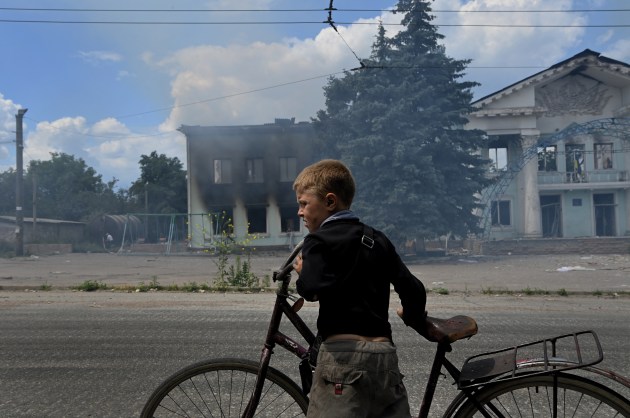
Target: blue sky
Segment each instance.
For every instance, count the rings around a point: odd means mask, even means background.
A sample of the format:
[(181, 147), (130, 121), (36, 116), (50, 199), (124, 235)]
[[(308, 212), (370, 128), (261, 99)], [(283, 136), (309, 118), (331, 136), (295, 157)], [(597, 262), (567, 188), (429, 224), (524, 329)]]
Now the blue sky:
[[(390, 35), (399, 29), (400, 15), (376, 11), (394, 7), (396, 0), (335, 0), (333, 16), (341, 36), (324, 23), (329, 0), (276, 1), (272, 0), (132, 0), (3, 0), (0, 4), (0, 132), (0, 172), (15, 166), (15, 115), (18, 108), (29, 108), (24, 120), (25, 160), (49, 160), (51, 152), (64, 152), (83, 159), (108, 181), (116, 177), (119, 187), (127, 188), (139, 175), (139, 159), (155, 150), (186, 162), (184, 137), (175, 129), (182, 125), (229, 125), (270, 123), (276, 118), (310, 119), (324, 104), (323, 90), (328, 76), (358, 66), (355, 56), (368, 57), (378, 21), (383, 20)], [(630, 63), (630, 1), (621, 0), (435, 0), (433, 10), (448, 55), (457, 59), (473, 59), (466, 77), (482, 84), (474, 92), (478, 99), (589, 48), (611, 58)], [(144, 24), (138, 22), (188, 22), (168, 25)], [(277, 22), (273, 24), (227, 24), (231, 22)], [(137, 22), (130, 25), (94, 22)], [(217, 22), (222, 24), (194, 24), (190, 22)]]

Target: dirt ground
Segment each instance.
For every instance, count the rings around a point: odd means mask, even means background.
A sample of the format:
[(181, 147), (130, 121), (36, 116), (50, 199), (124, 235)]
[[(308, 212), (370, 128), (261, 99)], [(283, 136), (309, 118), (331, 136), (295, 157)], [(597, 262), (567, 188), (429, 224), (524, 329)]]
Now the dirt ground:
[[(552, 292), (563, 291), (590, 294), (605, 292), (628, 296), (630, 292), (630, 254), (612, 255), (557, 255), (539, 256), (465, 257), (453, 256), (429, 259), (406, 260), (408, 267), (429, 289), (452, 292), (489, 293), (507, 290), (515, 292), (544, 290)], [(217, 272), (216, 258), (208, 255), (174, 255), (166, 256), (142, 255), (91, 254), (74, 253), (48, 256), (37, 256), (0, 259), (0, 290), (37, 290), (45, 287), (57, 290), (71, 289), (89, 280), (103, 283), (109, 287), (136, 286), (156, 282), (164, 286), (175, 284), (180, 285), (188, 283), (211, 284)], [(288, 252), (258, 254), (250, 259), (252, 271), (260, 278), (269, 275), (282, 264)]]

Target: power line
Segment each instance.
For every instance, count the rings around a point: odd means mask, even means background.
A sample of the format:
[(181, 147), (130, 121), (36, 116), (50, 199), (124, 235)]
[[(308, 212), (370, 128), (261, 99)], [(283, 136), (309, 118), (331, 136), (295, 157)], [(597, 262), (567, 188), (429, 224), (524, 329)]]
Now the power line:
[[(64, 20), (0, 19), (0, 23), (51, 24), (83, 24), (106, 25), (189, 25), (206, 26), (217, 25), (221, 26), (236, 25), (293, 25), (328, 24), (328, 21), (228, 21), (224, 22), (176, 21), (86, 21)], [(519, 24), (444, 24), (436, 23), (436, 27), (483, 27), (506, 28), (625, 28), (630, 27), (630, 24)], [(338, 25), (368, 25), (375, 26), (379, 25), (388, 26), (402, 26), (402, 23), (368, 22), (334, 22)]]
[[(0, 7), (0, 10), (9, 11), (29, 12), (33, 11), (60, 12), (115, 12), (146, 13), (206, 13), (229, 12), (278, 13), (293, 12), (297, 13), (306, 12), (321, 12), (328, 9), (100, 9), (78, 8), (36, 8), (14, 7)], [(431, 10), (431, 13), (540, 13), (587, 13), (626, 12), (630, 11), (630, 9), (552, 9), (546, 10), (542, 9), (526, 10), (513, 9), (499, 10), (467, 10), (445, 9)], [(336, 8), (335, 10), (339, 12), (384, 12), (399, 13), (411, 11), (403, 9), (399, 10), (395, 9), (356, 9)]]

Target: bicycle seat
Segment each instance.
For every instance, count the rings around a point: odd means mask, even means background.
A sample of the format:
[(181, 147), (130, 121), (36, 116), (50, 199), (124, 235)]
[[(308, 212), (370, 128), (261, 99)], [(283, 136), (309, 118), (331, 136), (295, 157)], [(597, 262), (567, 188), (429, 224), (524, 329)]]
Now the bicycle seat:
[(478, 330), (477, 322), (472, 318), (467, 316), (459, 315), (448, 319), (441, 319), (427, 316), (425, 320), (425, 329), (422, 335), (430, 341), (440, 343), (451, 343), (464, 338), (468, 338), (476, 334)]

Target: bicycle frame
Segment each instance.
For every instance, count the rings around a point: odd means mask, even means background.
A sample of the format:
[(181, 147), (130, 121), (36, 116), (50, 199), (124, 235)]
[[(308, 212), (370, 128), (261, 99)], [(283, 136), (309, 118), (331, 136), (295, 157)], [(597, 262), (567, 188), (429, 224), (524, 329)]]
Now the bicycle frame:
[[(297, 313), (303, 305), (304, 301), (301, 297), (292, 305), (288, 302), (289, 297), (288, 288), (291, 279), (290, 274), (293, 268), (291, 263), (301, 249), (302, 241), (295, 248), (280, 271), (274, 273), (273, 281), (280, 281), (281, 285), (276, 294), (276, 298), (267, 334), (261, 355), (259, 373), (254, 391), (243, 416), (249, 418), (253, 417), (259, 403), (266, 375), (275, 346), (279, 345), (299, 358), (302, 364), (308, 361), (309, 350), (315, 341), (316, 336)], [(283, 315), (285, 315), (308, 344), (308, 349), (279, 330)], [(303, 391), (308, 393), (308, 377), (304, 373), (311, 373), (309, 364), (307, 370), (300, 366)]]
[[(601, 346), (595, 333), (590, 330), (578, 333), (568, 334), (553, 338), (477, 355), (468, 358), (461, 369), (446, 358), (446, 353), (452, 352), (452, 344), (448, 342), (438, 342), (435, 354), (420, 407), (418, 418), (427, 418), (443, 367), (457, 385), (460, 392), (453, 400), (451, 405), (456, 407), (467, 400), (473, 403), (484, 417), (491, 417), (489, 410), (497, 416), (502, 416), (493, 402), (480, 404), (476, 394), (490, 385), (512, 379), (516, 379), (542, 373), (557, 376), (558, 372), (573, 369), (582, 369), (597, 373), (630, 387), (628, 379), (607, 370), (592, 367), (603, 358)], [(281, 269), (273, 274), (273, 280), (282, 282), (276, 293), (276, 298), (260, 359), (260, 365), (254, 390), (243, 415), (248, 418), (253, 417), (259, 404), (274, 348), (280, 346), (300, 359), (299, 369), (303, 392), (306, 396), (310, 389), (313, 369), (308, 361), (310, 351), (317, 338), (298, 314), (305, 301), (298, 297), (292, 305), (287, 299), (294, 299), (289, 293), (290, 274), (293, 269), (292, 262), (302, 248), (302, 241), (296, 247)], [(470, 360), (482, 359), (486, 356), (499, 355), (514, 350), (514, 370), (492, 370), (486, 375), (480, 374), (472, 375), (473, 383), (462, 384), (462, 376), (466, 374), (463, 380), (467, 381), (471, 376), (471, 368), (466, 366)], [(583, 334), (593, 334), (599, 355), (594, 362), (582, 362), (577, 336)], [(579, 362), (575, 362), (557, 357), (556, 348), (557, 340), (570, 336), (575, 339)], [(543, 342), (545, 349), (543, 359), (531, 358), (516, 360), (515, 353), (518, 348), (532, 346)], [(280, 326), (283, 315), (287, 318), (307, 343), (306, 347), (280, 331)], [(516, 375), (516, 370), (534, 369), (543, 365), (544, 371), (522, 371)], [(547, 342), (551, 343), (551, 353), (546, 352)], [(556, 395), (554, 390), (554, 405), (556, 401)]]

